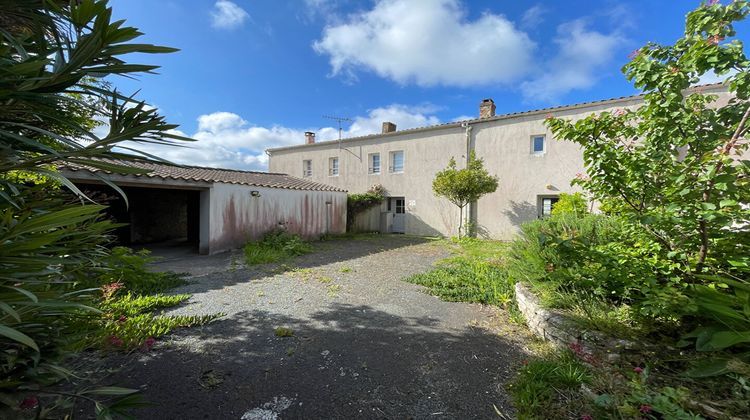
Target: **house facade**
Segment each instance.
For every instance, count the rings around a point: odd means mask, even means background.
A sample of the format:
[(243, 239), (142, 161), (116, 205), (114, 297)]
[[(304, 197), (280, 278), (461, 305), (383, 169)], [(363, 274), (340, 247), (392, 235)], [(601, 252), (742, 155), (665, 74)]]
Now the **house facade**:
[[(464, 167), (471, 151), (484, 160), (486, 170), (499, 178), (499, 189), (472, 204), (469, 213), (480, 237), (511, 239), (518, 231), (520, 224), (547, 215), (560, 194), (580, 191), (570, 183), (579, 174), (585, 172), (581, 148), (573, 142), (555, 140), (544, 122), (548, 115), (575, 120), (591, 114), (638, 107), (642, 101), (641, 95), (496, 116), (494, 102), (488, 98), (479, 104), (479, 118), (440, 125), (398, 131), (393, 123), (385, 122), (381, 134), (331, 141), (315, 142), (314, 133), (306, 133), (304, 144), (268, 150), (270, 171), (286, 173), (356, 193), (364, 192), (374, 185), (383, 185), (389, 197), (381, 206), (364, 215), (357, 223), (357, 229), (420, 235), (452, 236), (457, 234), (459, 210), (445, 199), (433, 195), (432, 183), (436, 173), (445, 168), (451, 158), (455, 158), (459, 167)], [(719, 95), (722, 103), (728, 99), (726, 88), (720, 84), (692, 88), (698, 91)]]

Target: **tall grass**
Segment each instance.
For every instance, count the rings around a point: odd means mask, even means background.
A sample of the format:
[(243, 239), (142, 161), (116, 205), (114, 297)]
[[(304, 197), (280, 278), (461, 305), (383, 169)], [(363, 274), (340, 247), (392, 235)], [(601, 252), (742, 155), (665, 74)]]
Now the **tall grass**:
[(309, 253), (313, 250), (312, 246), (308, 243), (302, 240), (299, 236), (280, 230), (275, 230), (266, 234), (262, 240), (257, 242), (251, 242), (245, 245), (244, 252), (247, 264), (252, 265), (271, 263), (282, 261), (292, 257)]
[(507, 246), (504, 242), (492, 241), (485, 241), (469, 238), (464, 238), (452, 242), (456, 255), (440, 262), (436, 268), (429, 272), (418, 274), (408, 277), (405, 281), (427, 287), (430, 293), (447, 301), (453, 301), (472, 302), (498, 306), (510, 309), (514, 309), (514, 285), (507, 275), (503, 265), (504, 256)]

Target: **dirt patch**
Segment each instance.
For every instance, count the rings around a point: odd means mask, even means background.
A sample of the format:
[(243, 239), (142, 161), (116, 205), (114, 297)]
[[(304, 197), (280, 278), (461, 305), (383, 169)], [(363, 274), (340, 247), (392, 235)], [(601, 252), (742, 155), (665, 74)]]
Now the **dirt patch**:
[(339, 240), (320, 243), (315, 253), (295, 259), (284, 266), (231, 267), (231, 254), (225, 256), (227, 269), (193, 278), (196, 282), (175, 291), (195, 294), (188, 304), (172, 312), (182, 314), (227, 313), (224, 319), (203, 327), (182, 331), (157, 346), (152, 353), (109, 358), (107, 363), (121, 370), (107, 381), (120, 385), (142, 389), (146, 399), (155, 404), (137, 411), (136, 418), (487, 418), (497, 416), (495, 408), (507, 415), (513, 414), (505, 387), (525, 355), (522, 340), (495, 309), (473, 304), (444, 302), (423, 292), (424, 288), (401, 281), (405, 276), (425, 271), (449, 253), (440, 243), (406, 236), (385, 236), (356, 240)]

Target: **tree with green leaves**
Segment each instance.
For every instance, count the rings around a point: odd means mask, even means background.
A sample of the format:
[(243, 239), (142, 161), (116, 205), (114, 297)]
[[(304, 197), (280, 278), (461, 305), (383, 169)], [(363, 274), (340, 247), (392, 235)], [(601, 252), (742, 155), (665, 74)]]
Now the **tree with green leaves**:
[[(61, 393), (53, 385), (72, 374), (62, 363), (71, 353), (86, 343), (94, 323), (87, 321), (100, 312), (95, 306), (102, 291), (83, 287), (107, 268), (109, 234), (114, 226), (101, 216), (103, 207), (81, 200), (83, 194), (56, 168), (68, 164), (83, 165), (121, 173), (143, 172), (126, 165), (128, 161), (159, 159), (124, 146), (122, 142), (169, 144), (176, 140), (189, 140), (173, 134), (175, 128), (144, 103), (119, 93), (103, 80), (108, 77), (152, 72), (157, 66), (128, 63), (125, 58), (130, 53), (170, 53), (175, 49), (131, 42), (142, 34), (136, 29), (114, 20), (107, 0), (10, 0), (0, 2), (0, 418), (17, 418), (19, 409), (29, 410), (23, 416), (39, 418), (72, 405), (73, 397), (93, 401), (102, 396), (127, 395), (134, 391), (112, 388), (101, 390), (92, 389), (72, 394)], [(94, 134), (95, 121), (105, 121), (109, 129), (103, 137)], [(118, 406), (108, 407), (96, 401), (97, 414), (105, 418)], [(132, 402), (127, 396), (121, 403)]]
[[(655, 243), (658, 259), (669, 262), (669, 273), (660, 272), (661, 284), (642, 285), (644, 289), (660, 289), (666, 297), (686, 293), (691, 297), (682, 308), (686, 313), (712, 319), (693, 335), (699, 350), (718, 350), (750, 341), (750, 314), (748, 307), (750, 252), (750, 163), (747, 159), (750, 109), (750, 63), (733, 25), (750, 15), (750, 2), (739, 0), (726, 4), (714, 0), (706, 2), (687, 15), (685, 34), (672, 45), (648, 44), (633, 52), (623, 71), (629, 81), (643, 91), (643, 105), (635, 109), (623, 109), (592, 115), (575, 122), (550, 116), (546, 122), (557, 138), (575, 142), (582, 147), (587, 175), (576, 180), (590, 195), (629, 223), (632, 229), (647, 232)], [(694, 87), (704, 75), (722, 75), (730, 97), (727, 101)]]
[(463, 211), (467, 205), (478, 200), (482, 196), (496, 191), (498, 184), (498, 178), (488, 173), (484, 167), (482, 158), (477, 158), (472, 150), (466, 168), (457, 170), (455, 158), (451, 158), (447, 167), (443, 170), (437, 173), (433, 182), (433, 191), (438, 196), (444, 197), (459, 208), (459, 220), (458, 237), (462, 236), (464, 221)]

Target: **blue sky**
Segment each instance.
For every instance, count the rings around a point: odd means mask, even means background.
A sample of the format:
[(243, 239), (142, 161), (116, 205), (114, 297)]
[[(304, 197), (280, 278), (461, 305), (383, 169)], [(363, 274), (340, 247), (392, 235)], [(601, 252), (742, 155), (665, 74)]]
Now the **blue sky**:
[(492, 97), (501, 113), (636, 94), (619, 71), (630, 52), (648, 41), (670, 43), (682, 34), (685, 14), (700, 3), (692, 0), (577, 1), (443, 0), (380, 0), (358, 1), (336, 0), (112, 0), (113, 13), (145, 33), (143, 41), (182, 49), (175, 55), (132, 56), (133, 61), (160, 64), (159, 74), (112, 81), (126, 94), (140, 90), (139, 97), (159, 109), (171, 122), (180, 124), (180, 131), (199, 140), (189, 149), (148, 149), (178, 163), (245, 169), (266, 170), (265, 148), (303, 143), (303, 131), (316, 131), (320, 140), (335, 138), (337, 132), (323, 115), (346, 116), (356, 121), (345, 126), (347, 136), (377, 133), (383, 120), (394, 121), (400, 129), (477, 116), (479, 100)]

